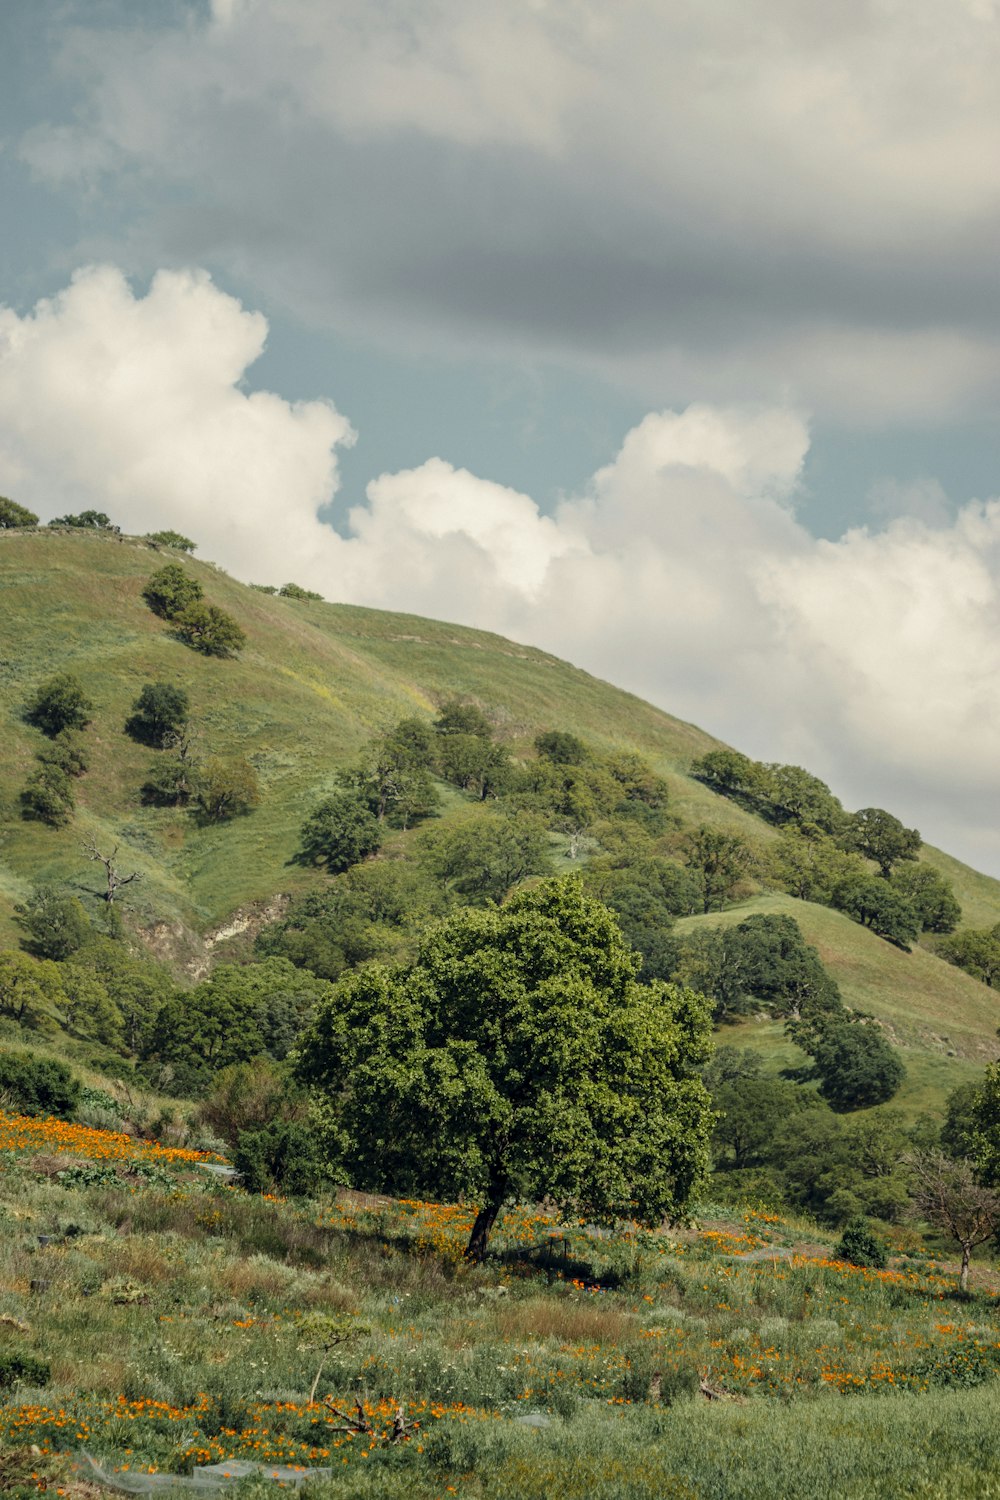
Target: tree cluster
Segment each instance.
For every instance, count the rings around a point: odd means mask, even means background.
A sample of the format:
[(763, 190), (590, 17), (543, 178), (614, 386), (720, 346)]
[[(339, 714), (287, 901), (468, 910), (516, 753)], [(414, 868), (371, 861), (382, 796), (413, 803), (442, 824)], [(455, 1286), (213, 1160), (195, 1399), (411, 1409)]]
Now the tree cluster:
[(21, 815), (25, 820), (41, 822), (56, 829), (70, 822), (75, 805), (73, 782), (86, 772), (88, 764), (87, 750), (81, 732), (90, 722), (93, 705), (76, 676), (63, 672), (41, 684), (24, 709), (24, 719), (48, 738), (48, 742), (36, 754), (38, 769), (30, 775), (20, 795)]
[(149, 577), (141, 594), (152, 611), (172, 624), (176, 634), (184, 643), (208, 656), (227, 658), (236, 655), (246, 642), (245, 633), (232, 617), (219, 608), (206, 602), (201, 584), (178, 563), (170, 563)]

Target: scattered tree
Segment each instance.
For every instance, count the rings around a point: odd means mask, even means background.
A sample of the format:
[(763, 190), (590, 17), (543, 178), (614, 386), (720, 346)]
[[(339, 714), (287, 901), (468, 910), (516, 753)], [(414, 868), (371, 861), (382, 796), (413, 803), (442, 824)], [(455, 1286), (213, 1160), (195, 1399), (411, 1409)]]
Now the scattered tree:
[(203, 592), (202, 585), (177, 563), (169, 563), (149, 577), (141, 595), (155, 615), (173, 621), (188, 607), (202, 600)]
[(245, 633), (235, 620), (218, 607), (199, 601), (188, 605), (172, 618), (179, 638), (190, 646), (206, 655), (224, 658), (231, 658), (245, 645), (246, 639)]
[(0, 530), (28, 528), (38, 525), (39, 518), (33, 512), (4, 496), (0, 496)]
[(956, 1160), (939, 1151), (911, 1153), (906, 1159), (914, 1180), (913, 1198), (915, 1207), (933, 1226), (948, 1234), (957, 1244), (961, 1252), (960, 1291), (967, 1291), (972, 1252), (977, 1246), (993, 1239), (1000, 1230), (1000, 1192), (979, 1182), (972, 1163), (965, 1160)]
[(99, 893), (110, 908), (114, 903), (121, 888), (142, 878), (137, 870), (125, 877), (115, 862), (119, 847), (117, 843), (109, 855), (103, 855), (93, 842), (82, 847), (90, 862), (99, 862), (105, 868), (106, 880), (105, 892)]
[(88, 753), (84, 739), (77, 731), (70, 729), (63, 729), (38, 751), (36, 758), (43, 766), (55, 768), (68, 777), (78, 778), (86, 772), (89, 762)]
[(845, 1225), (840, 1242), (834, 1251), (834, 1257), (853, 1265), (880, 1270), (887, 1266), (888, 1256), (885, 1242), (873, 1231), (866, 1217), (856, 1216)]
[(810, 1047), (821, 1094), (835, 1111), (844, 1112), (869, 1108), (886, 1102), (894, 1096), (906, 1076), (906, 1069), (878, 1026), (854, 1022), (827, 1025)]
[(91, 924), (81, 903), (77, 898), (60, 891), (52, 884), (42, 884), (35, 887), (25, 901), (14, 908), (17, 921), (27, 935), (23, 945), (37, 957), (61, 962), (70, 957), (86, 943), (91, 934)]
[(755, 856), (745, 838), (737, 830), (701, 825), (687, 836), (684, 847), (688, 866), (699, 875), (702, 888), (702, 905), (704, 913), (721, 908), (726, 900), (732, 896), (753, 865)]
[(322, 594), (305, 588), (295, 583), (286, 583), (280, 587), (277, 592), (282, 597), (308, 601), (310, 600), (319, 601), (323, 600)]
[(961, 919), (962, 910), (949, 881), (928, 864), (910, 861), (902, 864), (892, 871), (891, 883), (915, 914), (923, 931), (938, 933), (952, 933)]
[(856, 852), (878, 864), (881, 876), (888, 881), (896, 864), (901, 861), (916, 860), (923, 842), (918, 830), (905, 828), (899, 819), (880, 808), (864, 808), (852, 815), (841, 837), (843, 847)]
[(514, 817), (483, 810), (428, 833), (424, 840), (422, 854), (425, 864), (438, 879), (449, 884), (458, 895), (475, 904), (501, 900), (514, 885), (532, 875), (544, 873), (548, 868), (548, 835), (543, 821), (536, 815), (524, 814)]
[(832, 895), (832, 905), (859, 923), (868, 927), (879, 936), (907, 951), (911, 943), (916, 940), (920, 930), (920, 920), (914, 908), (904, 894), (887, 879), (865, 874), (850, 876), (838, 884)]
[(0, 953), (0, 1013), (8, 1015), (21, 1025), (34, 1030), (49, 1031), (54, 1030), (56, 1017), (64, 999), (58, 966), (50, 960), (38, 960), (25, 953), (8, 950)]
[(120, 527), (112, 523), (108, 515), (102, 512), (89, 509), (82, 512), (54, 518), (47, 524), (51, 527), (64, 527), (74, 529), (84, 529), (108, 531), (114, 534), (120, 534)]
[(701, 996), (670, 986), (636, 984), (637, 963), (608, 910), (572, 881), (551, 881), (514, 895), (501, 910), (462, 912), (423, 938), (415, 964), (403, 970), (372, 966), (342, 979), (319, 1009), (300, 1050), (299, 1073), (318, 1092), (332, 1167), (356, 1186), (406, 1195), (466, 1196), (481, 1204), (467, 1248), (471, 1258), (484, 1259), (493, 1227), (505, 1201), (550, 1198), (563, 1210), (609, 1221), (623, 1215), (650, 1224), (681, 1215), (706, 1174), (712, 1117), (707, 1093), (696, 1071), (711, 1047), (708, 1009)]
[(942, 941), (937, 948), (937, 953), (948, 962), (959, 967), (990, 988), (1000, 988), (1000, 923), (989, 928), (977, 929), (965, 929)]
[(189, 700), (186, 691), (177, 685), (164, 682), (146, 683), (133, 705), (133, 711), (125, 726), (127, 734), (141, 743), (156, 748), (163, 748), (182, 732), (187, 722), (189, 710)]
[(70, 822), (75, 803), (72, 787), (69, 777), (56, 766), (44, 765), (29, 776), (26, 786), (19, 795), (21, 815), (24, 820), (41, 822), (53, 828), (63, 827)]
[(307, 818), (301, 829), (301, 858), (308, 863), (325, 866), (330, 873), (339, 873), (377, 852), (381, 844), (382, 834), (378, 820), (355, 792), (342, 790), (324, 799)]
[(260, 804), (261, 796), (259, 779), (254, 768), (244, 757), (227, 758), (214, 756), (208, 758), (198, 770), (195, 778), (196, 800), (205, 818), (218, 822), (249, 812)]
[(60, 673), (42, 683), (24, 709), (24, 719), (52, 739), (65, 730), (82, 730), (89, 724), (93, 706), (78, 679), (70, 673)]
[(589, 757), (588, 749), (579, 738), (566, 731), (553, 730), (538, 735), (533, 743), (540, 758), (557, 765), (571, 765), (578, 766), (584, 764)]

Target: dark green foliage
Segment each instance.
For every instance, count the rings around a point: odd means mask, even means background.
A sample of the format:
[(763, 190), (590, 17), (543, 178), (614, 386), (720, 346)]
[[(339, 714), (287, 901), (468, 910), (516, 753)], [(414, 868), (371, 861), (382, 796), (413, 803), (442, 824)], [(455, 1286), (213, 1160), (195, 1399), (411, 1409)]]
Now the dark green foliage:
[(769, 872), (780, 888), (799, 899), (830, 905), (837, 887), (848, 880), (868, 877), (870, 873), (860, 856), (842, 850), (832, 838), (815, 825), (807, 824), (796, 828), (788, 828), (767, 852)]
[(251, 583), (247, 586), (256, 591), (264, 594), (273, 596), (277, 594), (279, 590), (274, 586), (255, 583)]
[(916, 860), (923, 842), (917, 829), (906, 829), (898, 818), (880, 808), (864, 808), (853, 814), (840, 838), (843, 847), (856, 852), (878, 864), (882, 877), (888, 879), (898, 861)]
[(815, 826), (829, 833), (836, 832), (843, 826), (846, 816), (840, 802), (820, 779), (798, 766), (756, 762), (738, 752), (724, 749), (710, 752), (692, 764), (692, 774), (715, 790), (773, 822)]
[(455, 699), (449, 701), (441, 707), (438, 718), (434, 721), (434, 729), (437, 734), (446, 737), (457, 735), (462, 735), (491, 740), (493, 733), (492, 726), (483, 711), (476, 705)]
[(196, 543), (175, 530), (166, 529), (147, 534), (144, 539), (175, 550), (192, 553), (196, 550)]
[(16, 1111), (32, 1116), (52, 1116), (70, 1120), (76, 1107), (80, 1085), (65, 1063), (26, 1052), (0, 1051), (0, 1093), (7, 1095), (12, 1101)]
[(525, 814), (513, 817), (497, 812), (484, 810), (426, 834), (422, 852), (426, 867), (440, 880), (448, 884), (460, 896), (472, 904), (500, 901), (514, 885), (532, 875), (544, 873), (548, 868), (548, 838), (544, 823), (537, 815)]
[(199, 601), (188, 605), (172, 617), (178, 637), (186, 644), (205, 655), (223, 658), (233, 657), (246, 643), (245, 633), (234, 619), (218, 607)]
[(508, 1197), (537, 1200), (547, 1195), (566, 1209), (608, 1219), (624, 1214), (651, 1224), (682, 1212), (705, 1172), (710, 1118), (706, 1090), (694, 1072), (711, 1045), (707, 1009), (701, 997), (669, 986), (636, 984), (637, 965), (607, 908), (585, 895), (578, 880), (550, 881), (516, 894), (499, 910), (462, 912), (426, 935), (413, 965), (396, 970), (374, 965), (342, 979), (319, 1009), (300, 1050), (299, 1073), (318, 1092), (332, 1166), (357, 1187), (442, 1199), (463, 1193), (481, 1203), (468, 1252), (481, 1259), (497, 1214)]
[(177, 685), (165, 682), (146, 683), (133, 705), (133, 712), (125, 726), (127, 734), (141, 743), (157, 749), (162, 748), (186, 725), (189, 712), (189, 700), (186, 691)]
[(899, 865), (891, 874), (891, 883), (915, 914), (923, 931), (938, 933), (952, 933), (961, 919), (962, 912), (949, 881), (929, 865), (910, 861)]
[(0, 496), (0, 530), (27, 528), (37, 526), (39, 519), (33, 512), (4, 496)]
[(946, 939), (938, 945), (936, 952), (948, 962), (960, 968), (989, 987), (1000, 987), (1000, 923), (989, 928), (977, 929), (965, 929)]
[(193, 778), (196, 800), (204, 817), (210, 821), (221, 822), (234, 816), (250, 812), (260, 803), (261, 795), (257, 773), (247, 760), (241, 757), (209, 757), (197, 770)]
[(686, 862), (700, 881), (702, 893), (702, 908), (704, 912), (722, 908), (727, 899), (733, 896), (754, 864), (753, 852), (743, 835), (735, 830), (706, 825), (702, 825), (687, 835), (684, 843)]
[(89, 509), (82, 512), (54, 518), (47, 524), (52, 527), (65, 527), (75, 529), (105, 530), (116, 534), (120, 534), (120, 528), (112, 523), (109, 516), (105, 513)]
[(777, 1016), (792, 1020), (797, 1041), (803, 1027), (811, 1032), (824, 1026), (829, 1017), (843, 1012), (838, 987), (824, 969), (813, 946), (806, 944), (796, 921), (784, 914), (751, 916), (738, 925), (697, 932), (684, 942), (676, 975), (714, 999), (716, 1021), (766, 1006)]
[(920, 921), (916, 911), (906, 896), (886, 878), (856, 874), (838, 883), (832, 895), (832, 905), (885, 939), (904, 949), (908, 949), (920, 932)]
[(124, 1040), (124, 1019), (101, 980), (88, 968), (74, 961), (62, 964), (61, 980), (65, 998), (63, 1014), (63, 1022), (66, 1028), (77, 1036), (115, 1048), (122, 1047)]
[(325, 866), (330, 873), (337, 873), (345, 870), (376, 852), (381, 844), (382, 835), (379, 822), (355, 791), (342, 790), (324, 799), (307, 818), (301, 829), (301, 858), (307, 863)]
[(675, 973), (680, 957), (680, 946), (672, 934), (674, 917), (699, 910), (703, 895), (690, 871), (666, 859), (648, 858), (617, 869), (596, 868), (588, 871), (587, 886), (615, 912), (625, 937), (643, 957), (641, 980), (668, 979)]
[(861, 1215), (852, 1219), (845, 1225), (841, 1239), (833, 1253), (835, 1258), (857, 1266), (882, 1270), (888, 1265), (888, 1255), (885, 1243), (872, 1229), (867, 1219)]
[(0, 1389), (9, 1390), (20, 1385), (31, 1387), (44, 1387), (48, 1385), (51, 1373), (49, 1362), (18, 1351), (8, 1349), (0, 1351)]
[(277, 591), (280, 596), (300, 600), (315, 600), (322, 601), (323, 597), (320, 593), (304, 588), (294, 582), (285, 584)]
[(809, 1045), (821, 1094), (835, 1111), (842, 1112), (871, 1107), (886, 1102), (894, 1096), (905, 1077), (905, 1067), (879, 1027), (858, 1022), (828, 1025), (817, 1040)]
[(31, 894), (22, 904), (15, 906), (15, 913), (19, 924), (26, 933), (25, 948), (37, 957), (59, 961), (67, 959), (86, 943), (92, 932), (90, 921), (80, 901), (51, 885), (45, 884), (35, 887)]
[(582, 765), (588, 758), (587, 748), (581, 740), (567, 731), (552, 730), (538, 735), (533, 743), (540, 758), (547, 760), (557, 765)]
[(280, 957), (270, 957), (262, 962), (242, 967), (228, 964), (218, 965), (210, 977), (185, 994), (178, 994), (162, 1004), (141, 1049), (146, 1058), (168, 1066), (172, 1076), (167, 1080), (174, 1092), (203, 1091), (212, 1073), (233, 1063), (246, 1062), (265, 1053), (279, 1061), (287, 1055), (317, 1000), (329, 993), (327, 985)]
[(81, 730), (89, 724), (93, 706), (76, 677), (69, 673), (63, 673), (53, 676), (41, 685), (25, 707), (24, 717), (27, 722), (53, 738), (66, 730)]
[(910, 1209), (909, 1178), (902, 1160), (913, 1142), (900, 1114), (885, 1110), (860, 1114), (847, 1121), (819, 1103), (800, 1109), (778, 1129), (766, 1159), (779, 1170), (788, 1202), (828, 1223), (841, 1224), (861, 1213), (892, 1222), (900, 1220)]
[(26, 786), (19, 795), (23, 820), (40, 822), (55, 828), (65, 826), (70, 820), (75, 804), (70, 778), (56, 766), (43, 765), (29, 776)]
[(142, 596), (152, 611), (163, 619), (174, 620), (187, 608), (203, 599), (202, 585), (177, 563), (170, 563), (151, 575), (142, 591)]
[(89, 753), (83, 737), (74, 729), (63, 729), (38, 751), (36, 758), (43, 767), (52, 766), (67, 776), (80, 777), (87, 771), (89, 763)]
[(124, 1044), (133, 1052), (139, 1051), (142, 1041), (161, 1007), (175, 995), (175, 987), (167, 971), (148, 956), (132, 954), (124, 943), (105, 936), (93, 938), (73, 956), (72, 967), (98, 981), (114, 1007), (124, 1032)]
[[(807, 1107), (808, 1095), (804, 1089), (786, 1080), (762, 1077), (759, 1072), (726, 1070), (722, 1067), (714, 1071), (715, 1077), (706, 1075), (713, 1107), (720, 1115), (714, 1130), (713, 1143), (719, 1164), (739, 1170), (764, 1164), (771, 1159), (775, 1137), (799, 1111)], [(736, 1052), (734, 1048), (722, 1048), (723, 1052)]]
[(940, 1132), (940, 1146), (953, 1159), (975, 1158), (977, 1151), (977, 1133), (980, 1123), (979, 1110), (981, 1086), (973, 1081), (958, 1086), (948, 1094), (945, 1104), (944, 1120)]
[(356, 765), (338, 775), (341, 786), (357, 795), (379, 822), (405, 828), (435, 812), (440, 802), (433, 780), (435, 737), (427, 721), (411, 718), (402, 720), (370, 741)]
[(246, 1190), (255, 1193), (280, 1192), (295, 1196), (314, 1194), (324, 1182), (325, 1168), (316, 1142), (315, 1133), (306, 1126), (293, 1121), (273, 1123), (260, 1130), (241, 1132), (233, 1156), (233, 1163)]

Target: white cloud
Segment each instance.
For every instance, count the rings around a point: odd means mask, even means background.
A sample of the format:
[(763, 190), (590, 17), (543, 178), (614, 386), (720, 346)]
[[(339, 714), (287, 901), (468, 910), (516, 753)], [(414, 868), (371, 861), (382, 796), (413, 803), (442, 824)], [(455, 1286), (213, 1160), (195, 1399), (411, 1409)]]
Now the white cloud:
[(486, 7), (453, 0), (222, 0), (164, 21), (133, 10), (121, 31), (84, 23), (65, 40), (65, 71), (85, 95), (75, 124), (37, 125), (21, 148), (36, 170), (68, 188), (106, 174), (116, 207), (132, 206), (134, 265), (171, 258), (222, 264), (303, 313), (360, 335), (483, 356), (519, 353), (573, 362), (624, 378), (655, 402), (783, 400), (852, 422), (945, 420), (987, 410), (1000, 391), (1000, 327), (995, 311), (995, 247), (1000, 208), (1000, 116), (996, 95), (1000, 39), (992, 0), (843, 0), (832, 8), (785, 0), (617, 0), (504, 0)]
[(135, 296), (118, 270), (102, 266), (80, 273), (65, 292), (23, 317), (0, 309), (0, 458), (6, 491), (46, 515), (87, 505), (106, 510), (131, 531), (172, 525), (198, 539), (202, 552), (249, 580), (307, 583), (331, 597), (478, 624), (548, 648), (765, 758), (797, 760), (830, 779), (849, 802), (886, 804), (946, 846), (1000, 869), (1000, 844), (993, 833), (1000, 740), (1000, 500), (970, 503), (949, 523), (932, 505), (928, 520), (893, 520), (879, 531), (853, 530), (836, 542), (816, 541), (795, 519), (796, 486), (809, 439), (804, 419), (788, 409), (694, 406), (647, 415), (583, 492), (546, 517), (531, 498), (434, 458), (414, 469), (374, 479), (341, 536), (316, 518), (337, 490), (335, 447), (352, 440), (350, 425), (328, 402), (289, 404), (276, 395), (243, 389), (244, 373), (263, 347), (267, 324), (199, 274), (160, 272), (144, 296)]

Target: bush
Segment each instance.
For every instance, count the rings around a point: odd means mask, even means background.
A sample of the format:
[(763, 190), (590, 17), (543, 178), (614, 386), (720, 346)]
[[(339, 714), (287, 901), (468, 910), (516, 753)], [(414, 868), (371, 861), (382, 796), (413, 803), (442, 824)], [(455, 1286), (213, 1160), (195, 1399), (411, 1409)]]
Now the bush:
[(19, 1111), (27, 1115), (51, 1115), (65, 1119), (71, 1118), (78, 1102), (80, 1085), (66, 1065), (55, 1060), (42, 1058), (30, 1053), (0, 1052), (0, 1090), (10, 1097)]
[(196, 778), (196, 793), (198, 805), (206, 818), (215, 821), (223, 821), (238, 814), (245, 814), (260, 804), (261, 797), (259, 781), (256, 772), (249, 762), (242, 758), (225, 759), (220, 757), (210, 757), (199, 771)]
[(324, 864), (331, 873), (341, 872), (376, 852), (381, 844), (381, 828), (376, 818), (355, 792), (342, 791), (333, 794), (318, 805), (303, 825), (301, 831), (301, 851), (304, 861), (313, 864)]
[(75, 805), (73, 793), (69, 778), (55, 766), (43, 766), (28, 778), (28, 782), (19, 795), (22, 818), (27, 821), (38, 821), (53, 827), (65, 826), (69, 822)]
[(845, 1224), (841, 1239), (834, 1251), (834, 1258), (858, 1266), (884, 1270), (888, 1261), (886, 1244), (875, 1234), (866, 1218), (859, 1216)]
[(65, 527), (77, 529), (105, 530), (115, 534), (120, 534), (120, 527), (113, 524), (106, 513), (89, 509), (79, 513), (54, 518), (47, 524), (51, 527)]
[(144, 540), (192, 554), (196, 549), (196, 543), (175, 530), (166, 529), (147, 534)]
[(46, 745), (39, 751), (36, 758), (44, 766), (53, 767), (67, 776), (80, 777), (87, 771), (89, 762), (85, 744), (78, 732), (72, 729), (63, 729)]
[(316, 600), (320, 601), (324, 598), (320, 593), (307, 589), (291, 581), (283, 585), (278, 591), (280, 596), (300, 600)]
[(261, 1130), (240, 1132), (233, 1156), (233, 1162), (247, 1191), (255, 1193), (273, 1192), (277, 1189), (292, 1195), (308, 1195), (317, 1191), (324, 1178), (324, 1169), (311, 1131), (303, 1125), (293, 1122), (273, 1123)]
[(48, 1384), (51, 1372), (49, 1363), (33, 1356), (11, 1351), (2, 1351), (0, 1355), (0, 1389), (10, 1389), (20, 1384), (37, 1387), (42, 1387)]

